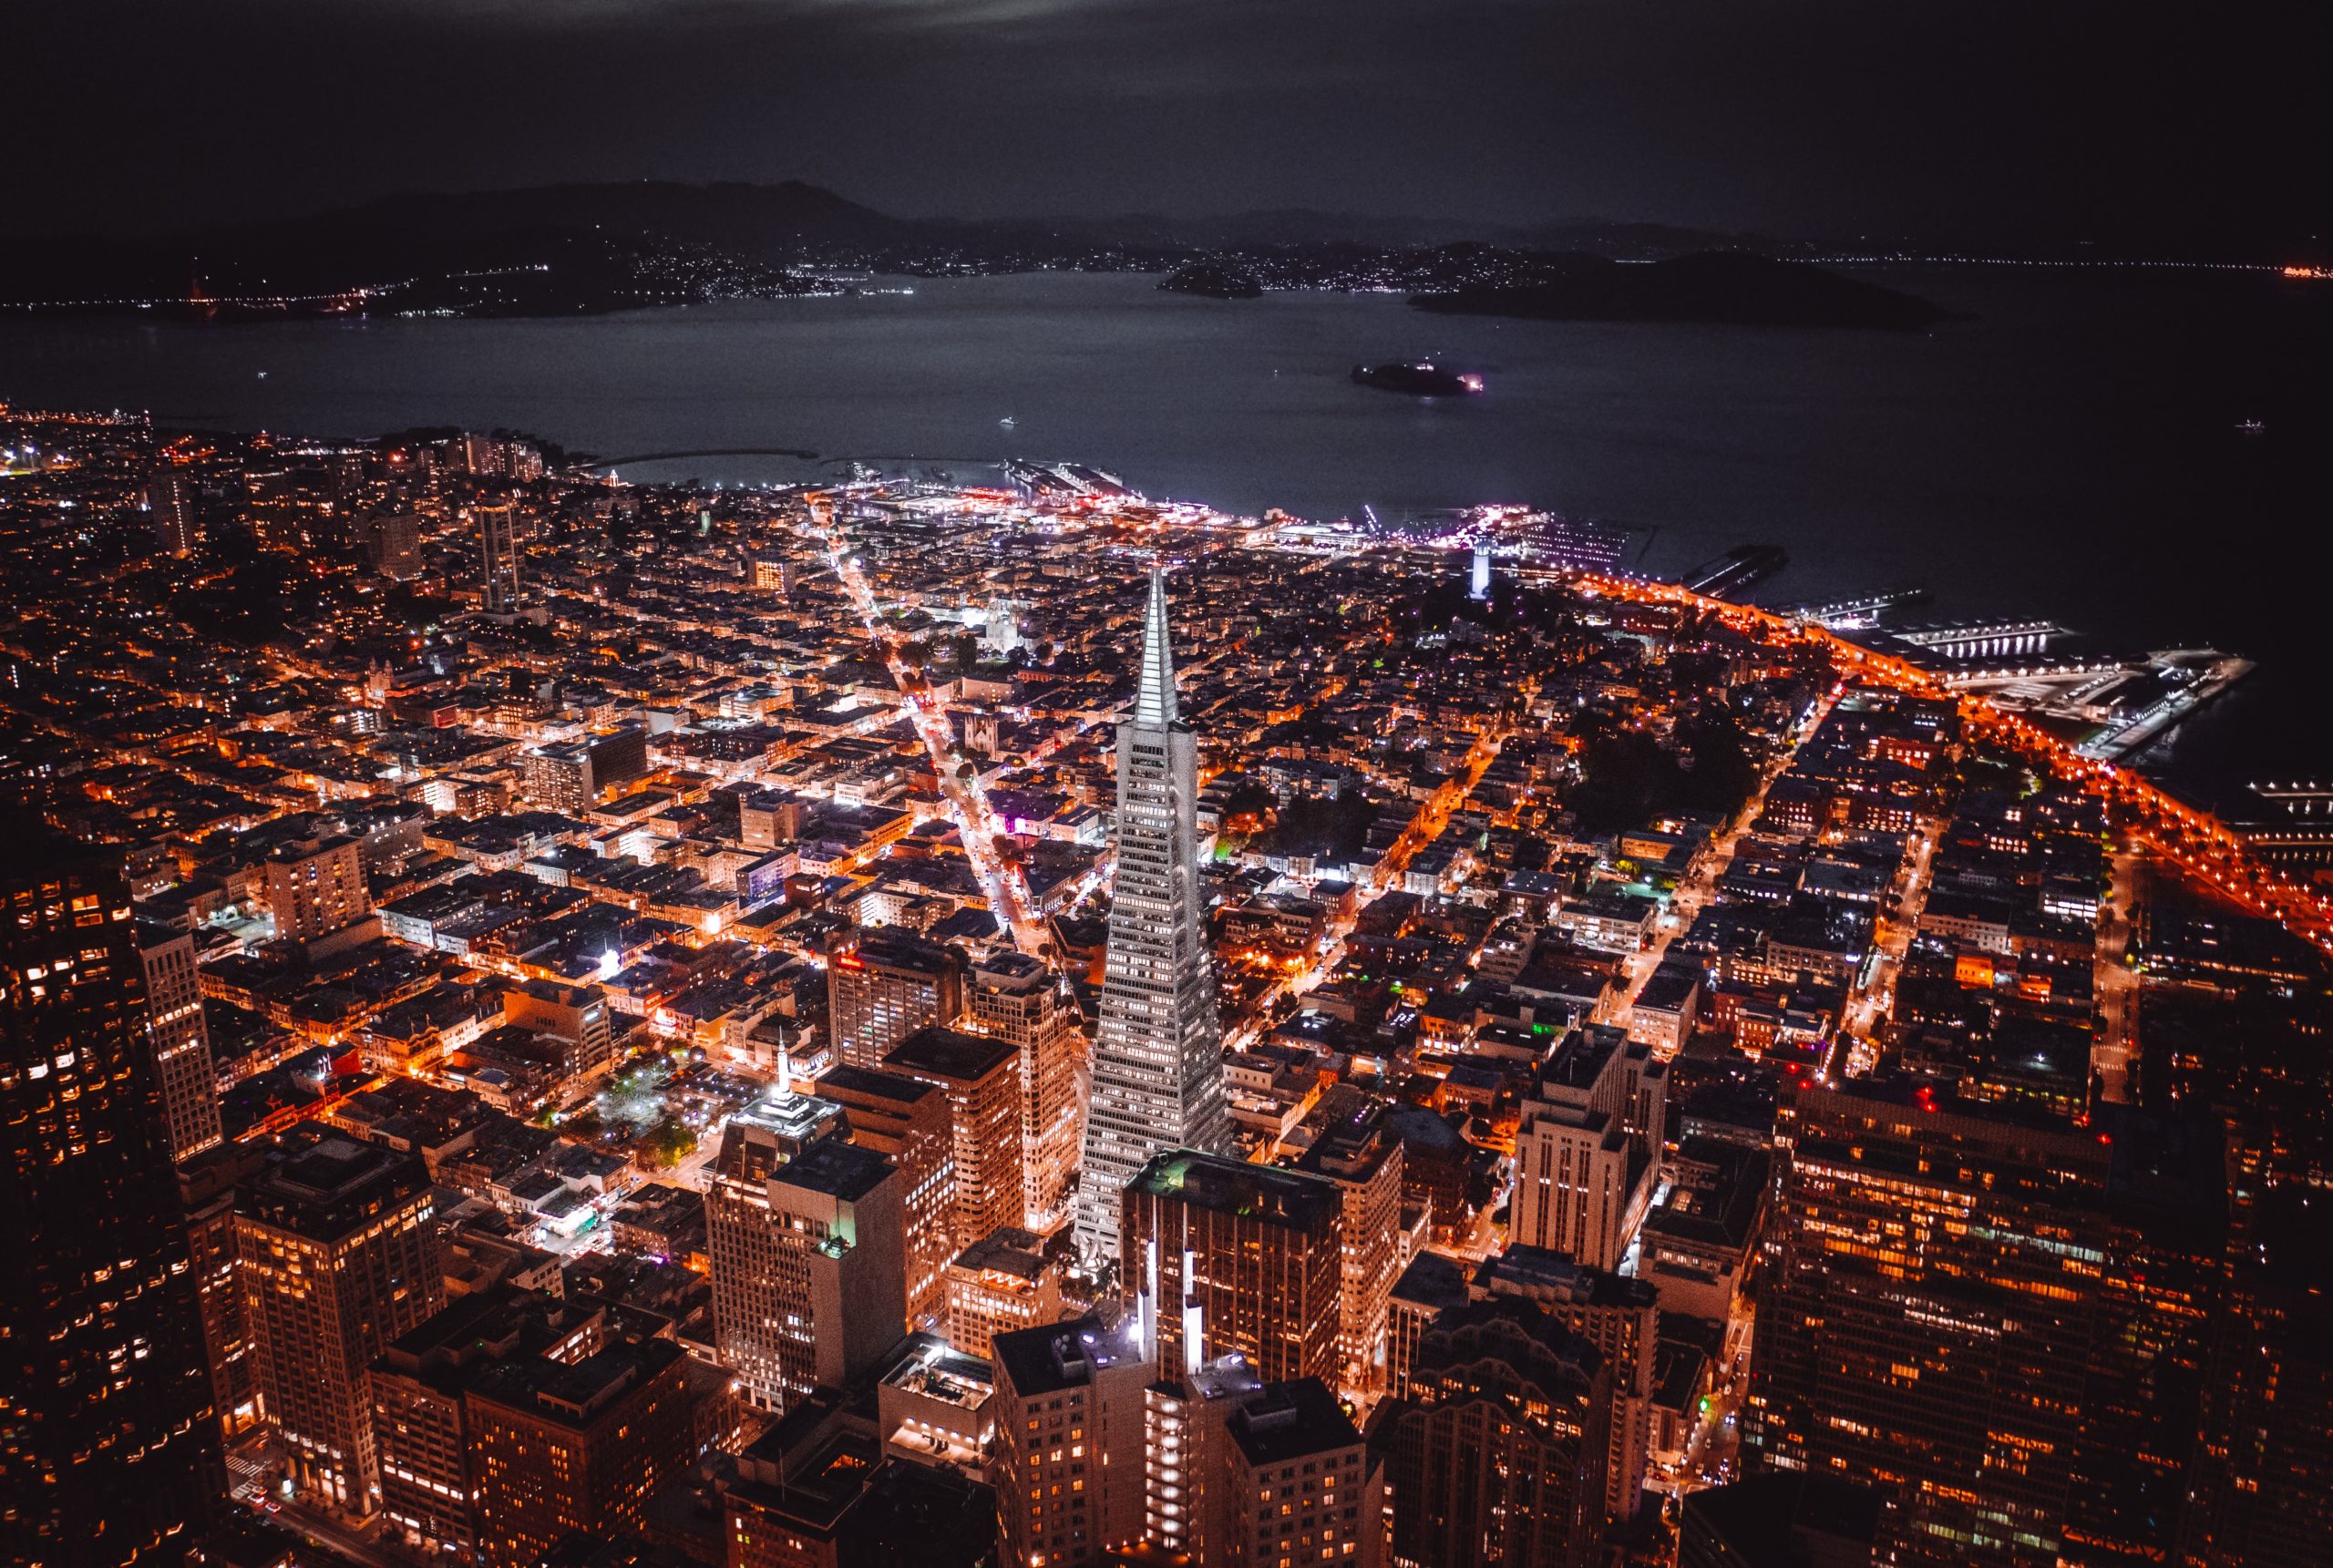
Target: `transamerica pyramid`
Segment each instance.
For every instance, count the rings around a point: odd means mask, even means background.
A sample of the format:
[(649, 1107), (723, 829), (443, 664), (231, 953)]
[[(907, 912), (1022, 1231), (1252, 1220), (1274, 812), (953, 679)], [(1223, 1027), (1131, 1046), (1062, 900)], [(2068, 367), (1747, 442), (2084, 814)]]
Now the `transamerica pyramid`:
[(1131, 717), (1117, 729), (1116, 865), (1081, 1180), (1074, 1208), (1074, 1236), (1085, 1259), (1096, 1265), (1118, 1261), (1122, 1191), (1155, 1153), (1173, 1147), (1227, 1153), (1230, 1140), (1212, 965), (1204, 939), (1197, 884), (1195, 739), (1178, 715), (1163, 567), (1151, 572), (1136, 698)]

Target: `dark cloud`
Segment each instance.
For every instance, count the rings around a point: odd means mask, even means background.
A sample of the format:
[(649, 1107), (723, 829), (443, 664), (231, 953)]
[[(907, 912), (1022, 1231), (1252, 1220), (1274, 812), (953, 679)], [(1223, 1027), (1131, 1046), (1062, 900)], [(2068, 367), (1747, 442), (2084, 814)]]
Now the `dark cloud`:
[(18, 16), (0, 128), (12, 150), (7, 229), (158, 228), (313, 209), (404, 189), (476, 189), (568, 179), (807, 178), (896, 212), (984, 215), (1142, 210), (1190, 214), (1286, 207), (1516, 223), (1588, 214), (1789, 232), (2250, 237), (2318, 228), (2326, 190), (2328, 25), (2319, 6), (2153, 8), (2040, 0), (1914, 5), (1871, 0), (77, 0)]

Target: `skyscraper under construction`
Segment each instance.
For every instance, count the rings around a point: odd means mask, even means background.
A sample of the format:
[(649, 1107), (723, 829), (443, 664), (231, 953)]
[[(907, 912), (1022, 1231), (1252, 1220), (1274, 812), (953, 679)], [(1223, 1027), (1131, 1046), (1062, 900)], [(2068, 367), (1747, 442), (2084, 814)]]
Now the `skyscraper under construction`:
[(1223, 1048), (1197, 887), (1196, 743), (1189, 726), (1178, 718), (1163, 569), (1153, 568), (1135, 709), (1117, 732), (1116, 866), (1082, 1173), (1074, 1215), (1078, 1244), (1088, 1259), (1108, 1261), (1118, 1255), (1122, 1192), (1153, 1155), (1171, 1147), (1221, 1153), (1228, 1144), (1228, 1119), (1222, 1076)]

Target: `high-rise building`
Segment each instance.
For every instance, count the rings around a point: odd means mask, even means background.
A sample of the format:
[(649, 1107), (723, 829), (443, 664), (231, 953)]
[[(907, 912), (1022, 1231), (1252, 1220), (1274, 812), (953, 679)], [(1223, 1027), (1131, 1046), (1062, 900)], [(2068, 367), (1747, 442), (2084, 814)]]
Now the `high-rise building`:
[(944, 1322), (946, 1269), (956, 1250), (953, 1245), (956, 1179), (952, 1112), (945, 1091), (931, 1082), (888, 1072), (839, 1065), (804, 1087), (846, 1109), (845, 1134), (852, 1143), (887, 1156), (898, 1167), (902, 1184), (907, 1240), (902, 1258), (909, 1327)]
[(581, 739), (542, 745), (522, 753), (523, 786), (528, 799), (545, 809), (579, 816), (591, 810), (605, 792), (642, 779), (650, 774), (646, 731), (638, 722), (626, 722)]
[(508, 502), (479, 503), (468, 508), (468, 518), (478, 533), (481, 568), (481, 606), (489, 612), (505, 612), (515, 609), (520, 599), (523, 586), (513, 507)]
[(1371, 1447), (1383, 1456), (1393, 1525), (1392, 1562), (1418, 1568), (1588, 1568), (1598, 1562), (1607, 1491), (1604, 1469), (1609, 1451), (1608, 1369), (1595, 1348), (1528, 1302), (1511, 1298), (1479, 1301), (1444, 1312), (1419, 1340), (1404, 1395), (1380, 1406), (1372, 1420)]
[[(2081, 1416), (2083, 1433), (2072, 1455), (2065, 1556), (2081, 1563), (2176, 1562), (2189, 1493), (2215, 1450), (2205, 1413), (2211, 1399), (2239, 1385), (2259, 1364), (2260, 1337), (2236, 1327), (2235, 1354), (2247, 1358), (2245, 1367), (2214, 1374), (2215, 1338), (2239, 1320), (2229, 1309), (2229, 1136), (2215, 1116), (2165, 1118), (2109, 1102), (2092, 1107), (2091, 1127), (2111, 1139), (2108, 1261), (2102, 1271)], [(2310, 1483), (2315, 1498), (2333, 1497), (2333, 1464)], [(2333, 1533), (2333, 1510), (2328, 1510), (2309, 1533), (2313, 1541)], [(2295, 1441), (2286, 1451), (2298, 1456), (2307, 1443)]]
[(1472, 552), (1469, 597), (1475, 601), (1486, 601), (1490, 596), (1493, 559), (1491, 546), (1485, 539), (1475, 542)]
[(676, 1340), (659, 1337), (610, 1338), (595, 1350), (570, 1362), (544, 1356), (513, 1357), (486, 1370), (466, 1392), (479, 1560), (489, 1568), (537, 1568), (557, 1543), (570, 1536), (602, 1537), (647, 1529), (649, 1506), (657, 1491), (683, 1472), (694, 1458), (686, 1372), (687, 1353)]
[(968, 1247), (996, 1230), (1018, 1227), (1024, 1217), (1023, 1102), (1020, 1053), (1006, 1040), (934, 1027), (917, 1031), (884, 1056), (884, 1069), (935, 1085), (947, 1095), (951, 1110), (955, 1197), (952, 1218), (956, 1248)]
[[(995, 1568), (996, 1493), (948, 1464), (911, 1462), (879, 1435), (854, 1401), (836, 1390), (821, 1390), (786, 1419), (770, 1427), (738, 1454), (735, 1474), (721, 1485), (726, 1568)], [(879, 1394), (898, 1394), (898, 1384), (888, 1384)]]
[(419, 576), (422, 569), (421, 544), (421, 518), (412, 514), (392, 514), (370, 518), (364, 526), (365, 548), (372, 567), (377, 574), (401, 582)]
[(1231, 1355), (1186, 1368), (1161, 1368), (1161, 1375), (1144, 1390), (1144, 1428), (1140, 1459), (1143, 1473), (1143, 1543), (1146, 1553), (1175, 1562), (1213, 1563), (1226, 1560), (1225, 1541), (1236, 1524), (1228, 1501), (1231, 1419), (1244, 1401), (1260, 1396), (1265, 1386), (1244, 1358)]
[(177, 559), (191, 556), (198, 543), (191, 483), (182, 474), (166, 471), (156, 474), (146, 486), (144, 501), (160, 552)]
[(1076, 1007), (1043, 964), (1030, 955), (1006, 950), (974, 962), (968, 975), (966, 1020), (971, 1028), (1011, 1043), (1020, 1054), (1024, 1205), (1031, 1228), (1050, 1231), (1066, 1214), (1080, 1156), (1082, 1130), (1077, 1089), (1079, 1061), (1084, 1043)]
[(2196, 1568), (2297, 1568), (2325, 1562), (2333, 1540), (2333, 1211), (2319, 1188), (2297, 1183), (2272, 1185), (2246, 1207), (2230, 1258), (2227, 1304), (2207, 1368), (2190, 1502), (2178, 1561)]
[(1590, 1342), (1604, 1358), (1608, 1373), (1610, 1456), (1602, 1468), (1607, 1483), (1606, 1510), (1612, 1519), (1624, 1522), (1635, 1514), (1647, 1476), (1650, 1445), (1659, 1315), (1651, 1282), (1580, 1266), (1563, 1255), (1526, 1246), (1513, 1246), (1482, 1263), (1473, 1278), (1472, 1295), (1478, 1299), (1518, 1299), (1532, 1302), (1567, 1330)]
[(217, 1089), (191, 935), (139, 922), (138, 935), (154, 1070), (172, 1158), (181, 1161), (216, 1145), (222, 1138)]
[(886, 1054), (920, 1029), (931, 1025), (952, 1025), (962, 1011), (964, 960), (961, 952), (897, 927), (883, 927), (863, 930), (849, 945), (830, 956), (828, 963), (829, 1025), (838, 1060), (849, 1065), (879, 1070)]
[(1374, 1568), (1381, 1559), (1383, 1536), (1382, 1460), (1372, 1455), (1329, 1389), (1315, 1378), (1272, 1383), (1240, 1402), (1226, 1421), (1222, 1464), (1211, 1481), (1218, 1495), (1219, 1525), (1208, 1560), (1245, 1568), (1279, 1568), (1280, 1563), (1333, 1563)]
[(906, 1317), (902, 1177), (889, 1158), (841, 1137), (845, 1117), (836, 1105), (781, 1091), (731, 1117), (706, 1189), (715, 1346), (740, 1378), (747, 1401), (763, 1409), (786, 1412), (821, 1385), (838, 1389), (898, 1341)]
[(244, 1184), (237, 1200), (238, 1242), (257, 1394), (262, 1419), (288, 1455), (298, 1483), (349, 1513), (371, 1512), (380, 1494), (368, 1368), (392, 1342), (444, 1307), (446, 1287), (432, 1187), (422, 1157), (334, 1133), (302, 1130), (273, 1151), (269, 1168)]
[(1160, 1367), (1171, 1375), (1227, 1356), (1240, 1356), (1266, 1381), (1311, 1376), (1329, 1382), (1338, 1377), (1342, 1275), (1342, 1196), (1334, 1184), (1320, 1177), (1186, 1149), (1161, 1153), (1142, 1169), (1123, 1194), (1121, 1276), (1136, 1294), (1147, 1342), (1156, 1342)]
[(390, 1345), (370, 1370), (374, 1423), (382, 1481), (382, 1512), (404, 1543), (427, 1554), (451, 1553), (467, 1561), (478, 1545), (472, 1469), (473, 1436), (466, 1396), (482, 1377), (507, 1360), (539, 1358), (570, 1364), (597, 1352), (604, 1340), (605, 1311), (502, 1283), (459, 1297)]
[(334, 835), (286, 845), (270, 856), (265, 864), (267, 895), (278, 939), (305, 944), (340, 932), (369, 916), (373, 907), (362, 865), (360, 841), (351, 835)]
[(205, 1359), (212, 1380), (212, 1403), (224, 1435), (236, 1436), (257, 1422), (258, 1414), (247, 1309), (241, 1276), (238, 1232), (234, 1210), (237, 1185), (265, 1167), (266, 1152), (254, 1143), (221, 1143), (181, 1163), (179, 1175), (190, 1263), (198, 1294)]
[(1197, 886), (1196, 739), (1178, 716), (1163, 568), (1152, 571), (1135, 705), (1116, 733), (1116, 865), (1081, 1180), (1074, 1214), (1079, 1246), (1091, 1259), (1105, 1262), (1122, 1256), (1118, 1230), (1123, 1190), (1161, 1149), (1224, 1150), (1230, 1143), (1222, 1042)]
[(118, 858), (72, 844), (36, 822), (6, 821), (8, 859), (0, 877), (0, 1159), (10, 1185), (0, 1209), (0, 1250), (13, 1276), (0, 1294), (0, 1559), (24, 1564), (161, 1564), (181, 1561), (226, 1489), (197, 1296), (147, 1030), (129, 893)]
[(538, 1037), (548, 1037), (559, 1042), (559, 1060), (574, 1064), (570, 1077), (581, 1080), (595, 1078), (616, 1065), (612, 1017), (606, 991), (597, 985), (570, 986), (550, 980), (531, 979), (509, 987), (501, 995), (505, 1022)]
[(1802, 1083), (1785, 1089), (1777, 1128), (1792, 1143), (1767, 1253), (1771, 1272), (1761, 1296), (1746, 1434), (1762, 1466), (1863, 1481), (1883, 1491), (1885, 1546), (1896, 1563), (2052, 1565), (2061, 1558), (2073, 1454), (2081, 1437), (2088, 1362), (2112, 1237), (2104, 1207), (2112, 1147), (2098, 1132), (1976, 1105), (1918, 1080), (1851, 1079), (1826, 1087)]
[(1679, 1528), (1679, 1568), (1873, 1568), (1881, 1511), (1878, 1494), (1851, 1481), (1782, 1472), (1688, 1493), (1683, 1500)]
[(1516, 1171), (1509, 1235), (1515, 1243), (1561, 1252), (1590, 1268), (1618, 1270), (1649, 1212), (1658, 1187), (1665, 1130), (1666, 1064), (1654, 1058), (1650, 1048), (1609, 1026), (1589, 1025), (1573, 1030), (1537, 1071), (1516, 1132)]
[(1402, 1144), (1389, 1127), (1383, 1104), (1344, 1084), (1323, 1094), (1314, 1143), (1296, 1163), (1299, 1169), (1335, 1183), (1341, 1198), (1341, 1291), (1338, 1340), (1342, 1389), (1359, 1400), (1383, 1389), (1390, 1296), (1398, 1275), (1403, 1164)]
[(996, 1335), (1052, 1324), (1062, 1317), (1062, 1258), (1045, 1253), (1042, 1237), (1025, 1230), (1009, 1229), (992, 1233), (955, 1256), (946, 1274), (948, 1343), (968, 1355), (988, 1358)]
[(318, 466), (254, 466), (244, 473), (244, 515), (262, 548), (307, 554), (325, 541), (334, 510), (329, 476)]
[(1158, 1378), (1144, 1389), (1142, 1546), (1134, 1560), (1251, 1565), (1286, 1563), (1372, 1564), (1378, 1561), (1384, 1532), (1381, 1460), (1373, 1457), (1326, 1385), (1312, 1378), (1266, 1383), (1237, 1355)]
[(1443, 1312), (1473, 1301), (1469, 1270), (1458, 1260), (1439, 1252), (1419, 1251), (1413, 1255), (1390, 1294), (1386, 1349), (1385, 1388), (1393, 1396), (1403, 1393), (1418, 1344)]
[(1096, 1317), (996, 1335), (991, 1351), (997, 1378), (992, 1404), (998, 1449), (993, 1465), (1002, 1562), (1032, 1568), (1077, 1568), (1095, 1562), (1101, 1551), (1143, 1539), (1146, 1494), (1146, 1389), (1156, 1374), (1154, 1348), (1145, 1345), (1137, 1320), (1130, 1314), (1109, 1323)]

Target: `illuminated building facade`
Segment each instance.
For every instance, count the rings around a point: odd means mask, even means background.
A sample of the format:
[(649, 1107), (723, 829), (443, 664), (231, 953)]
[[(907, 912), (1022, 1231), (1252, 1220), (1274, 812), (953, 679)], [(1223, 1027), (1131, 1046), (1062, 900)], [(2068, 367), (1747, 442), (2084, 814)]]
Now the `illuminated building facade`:
[(816, 1096), (847, 1108), (844, 1135), (854, 1143), (885, 1155), (898, 1167), (902, 1185), (907, 1236), (903, 1264), (908, 1327), (944, 1321), (947, 1266), (953, 1255), (956, 1175), (952, 1114), (945, 1091), (932, 1083), (897, 1073), (839, 1066), (804, 1086)]
[(461, 1296), (390, 1345), (370, 1370), (374, 1421), (382, 1482), (382, 1510), (392, 1530), (408, 1545), (427, 1553), (469, 1553), (477, 1546), (477, 1513), (471, 1466), (472, 1430), (466, 1395), (485, 1375), (509, 1359), (538, 1358), (572, 1363), (596, 1352), (603, 1344), (604, 1311), (504, 1284)]
[(522, 578), (513, 507), (508, 502), (482, 503), (469, 508), (469, 518), (478, 534), (480, 559), (480, 603), (488, 612), (505, 612), (516, 608), (522, 592)]
[(1611, 1519), (1626, 1520), (1634, 1513), (1648, 1474), (1659, 1322), (1655, 1289), (1650, 1281), (1578, 1266), (1564, 1255), (1514, 1245), (1478, 1266), (1471, 1288), (1475, 1298), (1527, 1300), (1567, 1331), (1589, 1342), (1605, 1359), (1609, 1399), (1610, 1455), (1601, 1468), (1607, 1485), (1605, 1507)]
[(144, 503), (155, 532), (157, 545), (162, 554), (182, 560), (193, 553), (198, 542), (191, 483), (180, 473), (165, 472), (157, 474), (146, 487)]
[(180, 1164), (179, 1189), (185, 1217), (189, 1254), (197, 1289), (204, 1353), (212, 1383), (212, 1402), (223, 1433), (231, 1437), (256, 1424), (258, 1414), (248, 1314), (240, 1271), (238, 1229), (234, 1208), (237, 1185), (266, 1166), (265, 1152), (252, 1143), (221, 1143)]
[(843, 1116), (834, 1105), (781, 1091), (732, 1117), (707, 1187), (708, 1239), (716, 1345), (753, 1406), (784, 1413), (821, 1386), (840, 1387), (898, 1341), (905, 1316), (905, 1218), (899, 1173), (889, 1158), (841, 1137)]
[(2333, 1431), (2325, 1416), (2333, 1407), (2333, 1226), (2320, 1189), (2280, 1182), (2259, 1194), (2240, 1219), (2239, 1245), (2231, 1248), (2227, 1306), (2206, 1374), (2190, 1511), (2178, 1561), (2204, 1568), (2295, 1568), (2323, 1562), (2333, 1537)]
[(607, 791), (643, 779), (652, 772), (647, 753), (647, 734), (638, 723), (624, 723), (601, 733), (530, 749), (522, 755), (524, 790), (529, 799), (546, 809), (579, 816), (591, 809)]
[(1147, 1334), (1154, 1334), (1161, 1367), (1173, 1374), (1229, 1355), (1242, 1357), (1259, 1378), (1270, 1380), (1312, 1376), (1332, 1384), (1339, 1372), (1343, 1242), (1341, 1194), (1324, 1178), (1194, 1151), (1171, 1151), (1154, 1157), (1124, 1191), (1121, 1274), (1136, 1294)]
[(1132, 1314), (1108, 1323), (1095, 1317), (997, 1335), (993, 1340), (996, 1502), (1002, 1562), (1037, 1568), (1077, 1568), (1095, 1562), (1101, 1551), (1142, 1540), (1146, 1491), (1146, 1389), (1156, 1376), (1156, 1362)]
[(1080, 1249), (1097, 1261), (1120, 1257), (1120, 1194), (1161, 1149), (1223, 1150), (1229, 1141), (1221, 1036), (1197, 886), (1196, 740), (1177, 713), (1163, 568), (1151, 575), (1136, 702), (1116, 735), (1116, 856), (1105, 976), (1075, 1219)]
[(1341, 1085), (1323, 1101), (1330, 1116), (1297, 1168), (1333, 1182), (1341, 1194), (1341, 1280), (1338, 1342), (1342, 1389), (1355, 1398), (1365, 1398), (1383, 1388), (1391, 1294), (1398, 1276), (1403, 1163), (1403, 1148), (1388, 1124), (1382, 1103)]
[(1884, 1492), (1883, 1536), (1896, 1562), (2045, 1565), (2058, 1561), (2110, 1235), (2103, 1210), (2112, 1149), (2099, 1133), (2060, 1124), (2011, 1119), (1915, 1080), (1861, 1080), (1785, 1090), (1779, 1126), (1793, 1142), (1767, 1251), (1772, 1269), (1761, 1303), (1746, 1433), (1763, 1466), (1863, 1481)]
[(14, 1276), (0, 1303), (0, 1557), (15, 1563), (175, 1563), (201, 1530), (225, 1483), (196, 1293), (148, 1040), (128, 889), (118, 861), (57, 838), (39, 825), (11, 820), (0, 938), (0, 1112), (9, 1196), (0, 1206), (0, 1242)]
[(269, 857), (265, 868), (267, 895), (278, 939), (297, 943), (310, 942), (342, 931), (371, 914), (372, 905), (362, 866), (359, 842), (352, 836), (334, 836), (287, 846)]
[(647, 1529), (649, 1506), (658, 1489), (682, 1473), (694, 1458), (683, 1348), (672, 1338), (613, 1339), (571, 1363), (540, 1356), (506, 1360), (484, 1373), (467, 1394), (479, 1560), (491, 1568), (535, 1568), (560, 1541), (575, 1535), (601, 1537)]
[(237, 1203), (238, 1238), (257, 1393), (263, 1422), (279, 1440), (299, 1484), (346, 1512), (369, 1513), (380, 1495), (368, 1369), (389, 1344), (444, 1307), (446, 1287), (432, 1189), (422, 1158), (333, 1133), (301, 1132), (282, 1143), (266, 1172), (243, 1186)]
[(963, 1009), (963, 960), (961, 952), (896, 927), (873, 927), (828, 958), (829, 1022), (837, 1060), (851, 1066), (879, 1070), (886, 1055), (920, 1028), (954, 1024)]
[(1404, 1395), (1382, 1407), (1372, 1420), (1371, 1447), (1382, 1456), (1393, 1522), (1392, 1562), (1419, 1568), (1588, 1568), (1601, 1561), (1610, 1400), (1606, 1363), (1595, 1348), (1526, 1301), (1506, 1299), (1476, 1302), (1445, 1311), (1418, 1341)]
[(987, 1358), (996, 1335), (1054, 1323), (1062, 1315), (1062, 1259), (1045, 1255), (1042, 1238), (1025, 1230), (1007, 1229), (987, 1235), (952, 1259), (947, 1273), (947, 1341), (966, 1355)]
[(191, 936), (139, 924), (138, 942), (147, 999), (148, 1024), (154, 1067), (172, 1159), (182, 1161), (219, 1144), (221, 1135), (216, 1079), (203, 1010)]
[(1076, 1008), (1042, 962), (1028, 955), (1007, 950), (974, 962), (968, 975), (966, 1020), (971, 1028), (1011, 1043), (1019, 1053), (1023, 1107), (1023, 1189), (1027, 1224), (1047, 1231), (1066, 1214), (1081, 1153), (1082, 1126), (1077, 1091), (1078, 1059), (1084, 1046)]
[(1241, 1400), (1225, 1423), (1222, 1461), (1212, 1480), (1219, 1497), (1219, 1527), (1209, 1560), (1247, 1568), (1277, 1568), (1283, 1563), (1351, 1564), (1372, 1568), (1381, 1561), (1383, 1538), (1382, 1469), (1326, 1385), (1308, 1378), (1273, 1384)]
[(1665, 1130), (1666, 1068), (1644, 1044), (1629, 1041), (1618, 1029), (1591, 1024), (1572, 1031), (1538, 1071), (1516, 1134), (1516, 1169), (1509, 1236), (1517, 1244), (1562, 1252), (1590, 1267), (1616, 1270), (1634, 1240), (1657, 1191)]
[(884, 1057), (885, 1070), (934, 1085), (946, 1095), (951, 1114), (954, 1194), (952, 1223), (956, 1248), (968, 1247), (997, 1230), (1019, 1227), (1024, 1215), (1023, 1108), (1019, 1052), (1004, 1040), (937, 1027), (918, 1030)]

